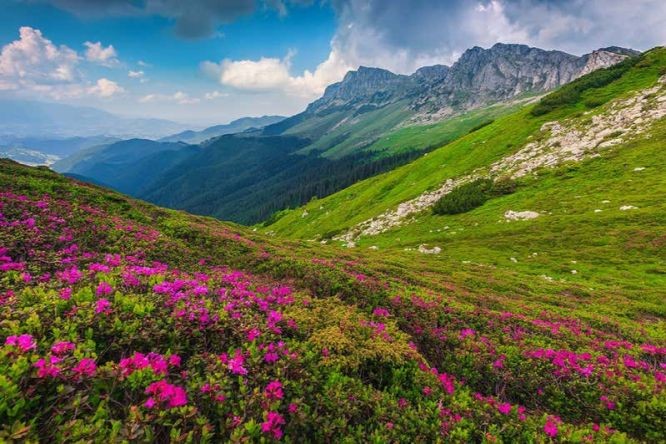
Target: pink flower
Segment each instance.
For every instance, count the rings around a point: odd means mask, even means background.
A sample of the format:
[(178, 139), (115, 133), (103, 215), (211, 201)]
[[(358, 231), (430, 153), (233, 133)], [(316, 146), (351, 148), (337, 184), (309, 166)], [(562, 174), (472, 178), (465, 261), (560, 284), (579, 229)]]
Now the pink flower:
[(549, 416), (546, 421), (545, 425), (544, 426), (544, 431), (549, 437), (553, 438), (557, 436), (558, 432), (558, 418), (550, 416)]
[(111, 311), (111, 302), (104, 298), (101, 299), (97, 300), (95, 308), (95, 313), (98, 314), (102, 313), (107, 314)]
[(22, 334), (18, 336), (10, 336), (6, 338), (5, 345), (12, 346), (19, 348), (21, 352), (25, 352), (36, 349), (36, 343), (32, 335), (26, 334)]
[(278, 361), (279, 357), (279, 355), (275, 352), (269, 352), (265, 354), (264, 357), (265, 362), (270, 363), (274, 363)]
[(512, 407), (510, 403), (502, 403), (497, 406), (498, 411), (502, 414), (505, 415), (506, 415), (510, 414)]
[(61, 361), (59, 357), (51, 356), (48, 361), (44, 358), (40, 358), (34, 365), (38, 370), (38, 377), (41, 378), (51, 377), (56, 378), (62, 370), (55, 365)]
[(279, 439), (284, 435), (280, 427), (285, 423), (284, 417), (277, 412), (271, 411), (266, 414), (266, 420), (262, 423), (261, 428), (262, 432), (271, 435), (276, 439)]
[(146, 394), (152, 395), (146, 402), (144, 405), (148, 408), (154, 407), (157, 401), (168, 408), (178, 407), (187, 404), (187, 394), (183, 388), (175, 385), (170, 384), (164, 380), (162, 380), (150, 384), (145, 391)]
[(423, 388), (423, 393), (425, 396), (429, 396), (432, 392), (432, 389), (429, 387), (427, 386)]
[(100, 282), (96, 289), (96, 294), (98, 297), (101, 296), (106, 296), (110, 295), (113, 291), (113, 290), (112, 286), (108, 283), (104, 281), (103, 281), (101, 282)]
[(66, 300), (72, 299), (71, 298), (72, 294), (72, 289), (70, 288), (64, 288), (59, 291), (59, 295), (61, 299)]
[(382, 317), (386, 317), (390, 316), (390, 312), (386, 309), (381, 307), (378, 307), (373, 310), (373, 315), (375, 316)]
[(75, 344), (71, 342), (65, 341), (61, 341), (56, 343), (50, 348), (52, 352), (57, 355), (61, 355), (67, 353), (75, 349)]
[(269, 383), (265, 388), (264, 395), (267, 399), (272, 400), (278, 400), (283, 398), (282, 382), (275, 380)]
[(498, 359), (493, 362), (493, 368), (497, 369), (501, 369), (504, 368), (504, 362), (506, 358), (506, 356), (505, 355), (501, 355)]
[(57, 273), (57, 277), (62, 281), (66, 283), (71, 285), (76, 283), (83, 277), (83, 273), (75, 267), (72, 267), (68, 269)]
[(600, 398), (600, 400), (608, 410), (614, 410), (616, 406), (615, 402), (609, 399), (607, 396), (603, 395)]
[(294, 403), (290, 403), (288, 406), (288, 411), (290, 414), (294, 414), (298, 412), (298, 405)]
[(228, 364), (227, 363), (229, 369), (233, 374), (240, 375), (247, 375), (248, 372), (246, 368), (244, 367), (245, 359), (241, 350), (236, 350), (235, 354), (233, 358), (229, 359)]
[(261, 335), (261, 331), (257, 328), (251, 328), (247, 333), (247, 340), (250, 342), (254, 341), (256, 339)]
[(170, 366), (179, 367), (181, 364), (181, 357), (178, 355), (175, 354), (170, 356), (169, 355), (168, 362)]
[(96, 364), (94, 359), (88, 358), (82, 358), (72, 370), (78, 376), (94, 377), (96, 373)]
[(444, 390), (451, 396), (454, 392), (455, 388), (454, 381), (454, 377), (445, 373), (441, 373), (438, 377), (441, 383)]
[(477, 333), (476, 332), (474, 329), (469, 328), (465, 328), (461, 330), (459, 337), (461, 340), (469, 336), (473, 336)]

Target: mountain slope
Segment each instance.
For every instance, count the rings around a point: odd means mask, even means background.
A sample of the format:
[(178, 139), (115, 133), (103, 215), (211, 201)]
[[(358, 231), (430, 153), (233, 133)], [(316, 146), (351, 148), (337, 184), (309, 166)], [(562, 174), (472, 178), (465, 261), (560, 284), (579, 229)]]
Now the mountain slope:
[[(517, 152), (532, 138), (542, 138), (541, 127), (547, 122), (572, 116), (585, 120), (577, 115), (585, 112), (598, 113), (606, 109), (600, 106), (612, 99), (655, 85), (664, 66), (664, 49), (658, 48), (636, 60), (630, 60), (617, 67), (595, 72), (565, 87), (551, 96), (547, 96), (537, 108), (545, 110), (545, 114), (533, 115), (529, 106), (511, 115), (497, 119), (485, 127), (396, 170), (358, 183), (348, 189), (289, 213), (267, 229), (279, 234), (303, 238), (324, 238), (340, 234), (353, 228), (350, 240), (359, 234), (376, 232), (385, 222), (391, 227), (392, 220), (403, 221), (430, 205), (438, 198), (437, 192), (431, 195), (426, 192), (446, 189), (446, 181), (458, 179), (475, 172), (479, 172)], [(552, 106), (545, 107), (543, 103), (553, 102)], [(422, 207), (419, 198), (427, 205)]]
[(89, 178), (98, 183), (104, 183), (122, 192), (131, 193), (136, 193), (148, 186), (161, 175), (163, 171), (167, 171), (174, 166), (195, 154), (200, 148), (179, 142), (159, 142), (143, 139), (129, 139), (84, 150), (53, 165), (54, 170)]
[[(511, 111), (540, 93), (569, 81), (585, 70), (616, 63), (633, 53), (627, 50), (609, 48), (581, 57), (519, 45), (497, 45), (489, 49), (474, 48), (466, 51), (458, 62), (451, 67), (441, 66), (425, 67), (410, 76), (398, 75), (382, 69), (364, 67), (348, 73), (341, 82), (329, 86), (322, 97), (309, 105), (304, 112), (258, 130), (220, 137), (203, 143), (195, 157), (182, 159), (180, 164), (168, 163), (170, 167), (156, 177), (150, 163), (147, 170), (150, 180), (141, 181), (142, 188), (119, 188), (123, 191), (159, 204), (249, 224), (277, 216), (276, 212), (301, 205), (313, 198), (327, 196), (356, 182), (402, 165)], [(75, 170), (68, 167), (69, 171), (112, 185), (107, 177), (96, 177), (94, 169)], [(240, 155), (246, 149), (248, 161)], [(55, 166), (63, 171), (62, 163)]]
[(190, 144), (198, 144), (206, 140), (224, 135), (242, 132), (251, 129), (259, 129), (271, 124), (278, 123), (286, 118), (282, 116), (264, 116), (260, 117), (246, 117), (234, 120), (228, 124), (218, 125), (209, 127), (200, 131), (189, 130), (160, 139), (161, 142), (184, 142)]
[[(660, 240), (651, 236), (660, 225), (648, 223), (649, 206), (640, 214), (623, 216), (637, 224), (629, 248), (632, 254), (616, 257), (608, 282), (595, 282), (587, 271), (570, 280), (535, 279), (529, 266), (542, 267), (543, 250), (531, 261), (520, 256), (521, 269), (469, 262), (462, 247), (450, 256), (349, 249), (266, 238), (241, 227), (157, 207), (102, 189), (69, 180), (43, 168), (30, 168), (0, 160), (0, 302), (0, 382), (4, 388), (0, 412), (0, 439), (13, 440), (269, 441), (465, 441), (536, 441), (659, 442), (664, 440), (664, 312), (660, 287), (631, 278), (634, 269), (622, 270), (638, 257), (658, 259)], [(659, 152), (658, 131), (641, 159), (618, 159), (624, 169)], [(647, 181), (660, 178), (659, 160), (645, 169)], [(612, 185), (613, 171), (597, 170), (594, 177)], [(556, 173), (538, 186), (551, 188), (547, 181), (567, 184), (567, 179)], [(519, 191), (508, 198), (529, 199), (529, 193)], [(601, 261), (607, 251), (600, 247), (595, 256)], [(585, 185), (581, 174), (572, 189)], [(561, 229), (546, 222), (540, 229)], [(525, 230), (533, 238), (540, 230)]]

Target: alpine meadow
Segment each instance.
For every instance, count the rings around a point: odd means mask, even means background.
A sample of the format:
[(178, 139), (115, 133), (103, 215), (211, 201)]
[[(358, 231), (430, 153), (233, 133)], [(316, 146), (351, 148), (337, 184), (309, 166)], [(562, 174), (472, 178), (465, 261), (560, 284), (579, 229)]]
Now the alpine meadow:
[(666, 443), (666, 7), (660, 1), (492, 0), (401, 1), (351, 0), (34, 1), (0, 0), (0, 313), (0, 443), (272, 443)]

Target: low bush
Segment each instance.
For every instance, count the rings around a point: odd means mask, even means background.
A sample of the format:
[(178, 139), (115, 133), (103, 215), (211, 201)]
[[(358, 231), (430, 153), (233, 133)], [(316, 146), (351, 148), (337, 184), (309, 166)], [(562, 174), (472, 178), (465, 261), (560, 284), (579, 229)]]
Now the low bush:
[(513, 193), (516, 187), (516, 182), (508, 178), (501, 178), (496, 181), (489, 179), (480, 179), (461, 185), (442, 197), (433, 207), (433, 213), (439, 215), (449, 214), (450, 215), (464, 213), (482, 205), (490, 198)]

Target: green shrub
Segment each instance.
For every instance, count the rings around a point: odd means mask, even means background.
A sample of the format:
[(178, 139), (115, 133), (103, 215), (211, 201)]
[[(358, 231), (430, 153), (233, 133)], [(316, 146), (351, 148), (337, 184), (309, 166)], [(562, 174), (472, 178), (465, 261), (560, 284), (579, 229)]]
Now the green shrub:
[(459, 214), (469, 211), (482, 205), (491, 198), (513, 193), (517, 185), (512, 179), (505, 177), (494, 181), (490, 179), (479, 179), (462, 185), (456, 188), (448, 194), (442, 197), (433, 207), (433, 213), (438, 215), (451, 214)]

